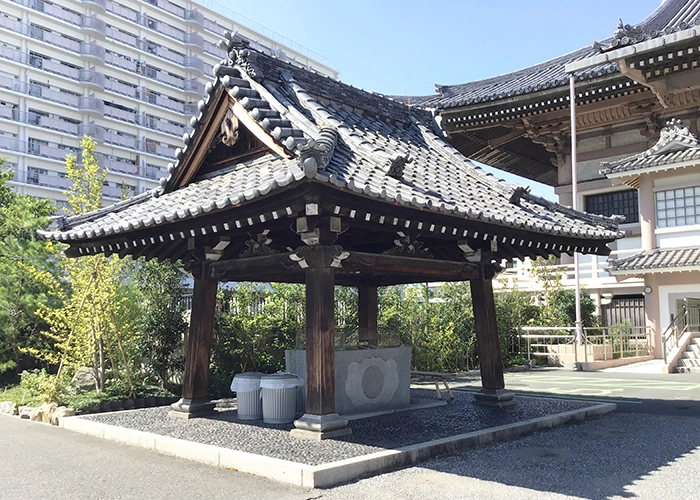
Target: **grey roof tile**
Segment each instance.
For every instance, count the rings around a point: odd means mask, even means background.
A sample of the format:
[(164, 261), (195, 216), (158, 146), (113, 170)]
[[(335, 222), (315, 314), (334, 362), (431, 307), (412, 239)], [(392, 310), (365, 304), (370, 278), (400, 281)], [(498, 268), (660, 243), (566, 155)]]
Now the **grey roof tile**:
[(659, 139), (655, 145), (645, 151), (629, 157), (611, 162), (601, 162), (601, 173), (611, 176), (623, 175), (627, 173), (633, 174), (648, 168), (670, 165), (693, 161), (700, 160), (700, 141), (691, 133), (689, 128), (676, 119), (671, 119), (661, 131)]
[[(535, 92), (551, 88), (567, 86), (570, 76), (563, 71), (566, 64), (598, 54), (600, 50), (599, 45), (606, 46), (617, 44), (614, 48), (637, 42), (638, 38), (625, 35), (623, 26), (622, 31), (618, 30), (615, 34), (594, 47), (586, 47), (548, 61), (513, 72), (483, 80), (453, 85), (436, 85), (438, 95), (417, 97), (396, 97), (417, 107), (444, 109), (497, 100)], [(654, 37), (667, 32), (673, 32), (684, 27), (695, 25), (700, 14), (700, 0), (666, 0), (649, 16), (639, 24), (641, 41), (646, 37)], [(585, 81), (605, 75), (620, 72), (616, 63), (607, 63), (575, 74), (577, 81)]]
[(694, 247), (672, 248), (660, 248), (644, 251), (625, 258), (608, 261), (610, 272), (614, 274), (643, 274), (648, 272), (661, 271), (700, 270), (700, 247)]
[[(324, 127), (334, 127), (337, 142), (328, 163), (302, 166), (298, 158), (281, 158), (272, 154), (236, 165), (232, 168), (200, 176), (186, 186), (176, 189), (167, 178), (163, 188), (90, 214), (64, 219), (60, 232), (44, 234), (49, 238), (74, 241), (97, 237), (109, 229), (118, 235), (136, 227), (162, 225), (180, 219), (194, 218), (215, 210), (222, 210), (269, 194), (280, 188), (308, 178), (389, 202), (441, 213), (475, 221), (490, 222), (494, 227), (523, 229), (537, 233), (609, 241), (621, 236), (614, 219), (581, 213), (524, 192), (512, 201), (516, 188), (481, 170), (444, 141), (431, 115), (411, 108), (384, 96), (368, 93), (326, 77), (260, 54), (250, 59), (242, 59), (243, 50), (237, 49), (236, 68), (245, 68), (237, 78), (245, 80), (258, 97), (245, 97), (265, 102), (275, 114), (264, 113), (255, 118), (259, 122), (268, 118), (288, 121), (290, 126), (279, 133), (304, 142), (296, 142), (296, 153), (301, 153), (312, 144), (307, 140), (322, 141)], [(405, 158), (403, 175), (398, 178), (388, 174), (393, 159), (400, 155)], [(170, 173), (171, 177), (193, 152), (191, 147), (184, 147)], [(200, 125), (212, 115), (205, 102)], [(216, 69), (231, 79), (230, 69), (222, 65)], [(210, 95), (223, 83), (219, 78), (208, 90)]]

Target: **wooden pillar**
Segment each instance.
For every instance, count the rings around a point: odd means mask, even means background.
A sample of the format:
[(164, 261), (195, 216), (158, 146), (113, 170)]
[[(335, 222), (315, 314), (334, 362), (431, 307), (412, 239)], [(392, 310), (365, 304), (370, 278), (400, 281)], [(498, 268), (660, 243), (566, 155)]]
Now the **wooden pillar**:
[(207, 395), (212, 338), (218, 281), (211, 277), (207, 263), (198, 264), (194, 273), (194, 285), (189, 333), (185, 350), (185, 365), (182, 398), (171, 406), (173, 415), (188, 418), (212, 413), (215, 404), (208, 400)]
[[(482, 390), (475, 395), (476, 402), (482, 404), (500, 406), (513, 403), (513, 393), (505, 390), (502, 359), (500, 353), (494, 296), (491, 278), (482, 278), (470, 280), (474, 316), (479, 355), (482, 384)], [(482, 267), (482, 277), (484, 275)]]
[(330, 264), (331, 258), (326, 247), (318, 246), (312, 248), (313, 254), (306, 259), (309, 266), (306, 271), (306, 412), (300, 419), (295, 421), (295, 428), (291, 432), (293, 436), (315, 439), (321, 439), (350, 434), (351, 430), (347, 426), (347, 421), (340, 418), (335, 409), (335, 356), (334, 271)]
[(359, 330), (359, 343), (365, 343), (369, 346), (378, 346), (377, 320), (378, 316), (378, 292), (376, 286), (360, 285), (358, 288), (358, 308)]

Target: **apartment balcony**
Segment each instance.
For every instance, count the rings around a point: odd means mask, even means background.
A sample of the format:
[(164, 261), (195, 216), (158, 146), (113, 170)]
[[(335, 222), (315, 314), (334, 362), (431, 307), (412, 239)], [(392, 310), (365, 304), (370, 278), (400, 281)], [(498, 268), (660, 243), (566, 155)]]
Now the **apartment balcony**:
[(24, 64), (27, 64), (28, 58), (28, 54), (21, 51), (12, 47), (0, 46), (0, 58), (17, 62)]
[(184, 104), (184, 108), (183, 113), (187, 116), (191, 116), (196, 115), (199, 113), (198, 104), (197, 102), (189, 102)]
[(190, 48), (195, 49), (201, 52), (204, 50), (204, 40), (202, 36), (196, 33), (192, 32), (186, 32), (184, 38), (184, 44)]
[(110, 39), (114, 41), (120, 42), (130, 46), (135, 47), (138, 45), (139, 39), (134, 35), (126, 33), (111, 27), (106, 27), (105, 36)]
[(28, 144), (27, 152), (32, 155), (55, 160), (65, 161), (67, 153), (71, 155), (72, 151), (66, 149), (30, 141)]
[(21, 120), (28, 124), (40, 127), (44, 129), (54, 130), (75, 136), (77, 136), (79, 127), (78, 124), (63, 120), (62, 119), (39, 115), (29, 112), (29, 113), (20, 113), (20, 118), (26, 118), (26, 120)]
[(95, 42), (80, 42), (80, 53), (81, 57), (91, 62), (101, 64), (105, 63), (106, 52), (104, 47), (99, 45)]
[(215, 44), (205, 41), (204, 44), (204, 49), (203, 47), (204, 52), (216, 57), (217, 59), (221, 59), (226, 58), (227, 54), (226, 50), (219, 47)]
[(91, 7), (95, 11), (101, 13), (105, 13), (107, 6), (107, 0), (80, 0), (81, 4)]
[(127, 19), (138, 24), (139, 20), (139, 13), (136, 11), (127, 7), (125, 7), (118, 3), (106, 0), (106, 10), (111, 13), (123, 18)]
[(204, 26), (205, 20), (203, 14), (199, 11), (195, 9), (187, 9), (184, 13), (184, 18), (185, 22), (189, 25), (200, 29), (206, 27)]
[(196, 56), (186, 56), (184, 62), (184, 66), (185, 68), (198, 71), (200, 74), (204, 75), (204, 70), (205, 64), (203, 60)]
[(145, 102), (179, 113), (185, 113), (184, 107), (186, 106), (182, 102), (171, 99), (167, 97), (148, 92), (144, 90), (140, 94), (140, 99)]
[(135, 137), (133, 136), (122, 135), (112, 131), (105, 131), (104, 136), (104, 143), (123, 147), (131, 150), (135, 149), (135, 145), (137, 141)]
[(128, 71), (134, 73), (137, 71), (137, 65), (135, 61), (127, 59), (116, 54), (116, 53), (111, 52), (105, 54), (105, 62), (110, 65), (127, 70)]
[(103, 142), (104, 138), (104, 129), (93, 122), (87, 123), (81, 123), (78, 127), (78, 134), (81, 138), (86, 135), (91, 137), (99, 143)]
[(121, 187), (107, 186), (103, 186), (102, 193), (104, 198), (115, 199), (122, 199), (122, 192)]
[(185, 131), (182, 125), (159, 120), (154, 117), (148, 116), (140, 116), (140, 124), (145, 127), (174, 136), (181, 136)]
[(0, 149), (12, 151), (17, 152), (24, 152), (26, 143), (23, 142), (13, 137), (9, 137), (0, 135)]
[(95, 15), (91, 16), (82, 16), (82, 29), (90, 34), (95, 38), (104, 39), (106, 35), (106, 23)]
[(105, 86), (105, 75), (97, 71), (93, 68), (88, 69), (84, 69), (80, 70), (79, 81), (84, 85), (94, 90), (104, 90)]
[(53, 60), (36, 58), (39, 59), (40, 65), (36, 60), (31, 60), (30, 64), (45, 71), (63, 76), (78, 81), (80, 76), (80, 68), (76, 68)]
[(112, 106), (104, 105), (104, 116), (130, 123), (137, 123), (137, 115), (134, 111), (126, 110)]
[(159, 46), (147, 41), (140, 41), (141, 49), (149, 53), (170, 61), (178, 65), (183, 65), (184, 63), (185, 55), (177, 53), (166, 48), (161, 46)]
[[(39, 174), (31, 179), (35, 182), (27, 182), (29, 183), (47, 187), (65, 190), (69, 189), (72, 186), (73, 182), (66, 177), (62, 177), (57, 174)], [(30, 180), (28, 177), (28, 181)]]
[(191, 94), (199, 98), (203, 96), (204, 92), (204, 84), (196, 78), (192, 78), (184, 81), (184, 90), (189, 94)]
[(76, 95), (58, 90), (52, 89), (34, 84), (27, 84), (27, 94), (35, 97), (39, 97), (43, 100), (54, 102), (75, 108), (79, 107), (80, 97)]
[(92, 115), (100, 117), (104, 115), (104, 102), (100, 99), (93, 96), (80, 96), (79, 99), (79, 109)]
[(105, 89), (113, 92), (133, 98), (137, 97), (138, 92), (136, 87), (122, 83), (118, 81), (110, 79), (105, 79)]
[(110, 172), (116, 172), (134, 175), (138, 175), (138, 169), (137, 165), (126, 160), (122, 161), (117, 160), (108, 158), (104, 155), (98, 154), (97, 156), (99, 164), (102, 168), (106, 169)]
[(0, 105), (0, 118), (2, 119), (11, 120), (15, 120), (15, 116), (17, 113), (17, 109), (9, 106), (4, 105)]
[(63, 8), (58, 5), (50, 3), (47, 3), (41, 0), (11, 0), (14, 2), (40, 12), (43, 12), (49, 16), (63, 20), (73, 24), (80, 25), (80, 15), (69, 10)]
[(185, 9), (174, 3), (167, 0), (147, 0), (150, 4), (155, 6), (180, 18), (184, 18), (185, 13)]
[(27, 25), (22, 23), (19, 21), (2, 16), (0, 16), (0, 27), (17, 33), (27, 34), (27, 28), (26, 30)]
[(154, 78), (158, 81), (177, 88), (180, 89), (184, 89), (185, 81), (180, 77), (175, 76), (163, 71), (157, 71)]
[(33, 38), (44, 42), (51, 45), (69, 50), (73, 52), (80, 53), (81, 42), (73, 39), (64, 37), (62, 34), (48, 30), (36, 25), (29, 25), (29, 36)]
[(152, 30), (174, 39), (183, 42), (185, 33), (183, 30), (173, 27), (166, 23), (149, 18), (146, 14), (141, 14), (140, 19), (140, 24), (144, 25)]
[(136, 145), (138, 150), (141, 151), (160, 156), (170, 158), (174, 158), (174, 149), (169, 147), (162, 146), (162, 145), (150, 142), (144, 141), (137, 141)]

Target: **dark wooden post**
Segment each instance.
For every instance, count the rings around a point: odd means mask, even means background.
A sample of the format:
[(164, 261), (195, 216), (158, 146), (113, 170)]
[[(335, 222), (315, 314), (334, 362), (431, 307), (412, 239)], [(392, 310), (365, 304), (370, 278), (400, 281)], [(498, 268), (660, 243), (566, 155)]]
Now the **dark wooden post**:
[(332, 257), (328, 252), (327, 247), (317, 246), (312, 248), (313, 253), (306, 259), (309, 266), (306, 270), (306, 413), (296, 423), (291, 435), (315, 439), (321, 439), (349, 434), (351, 430), (347, 426), (347, 420), (340, 419), (335, 409), (335, 356), (334, 271), (330, 264)]
[(365, 343), (370, 346), (378, 346), (377, 320), (378, 314), (378, 292), (376, 286), (363, 285), (358, 286), (358, 308), (359, 330), (359, 339), (360, 343)]
[(207, 395), (212, 338), (213, 327), (218, 281), (211, 277), (207, 263), (199, 263), (193, 271), (194, 279), (194, 285), (189, 333), (185, 350), (185, 365), (182, 398), (171, 406), (173, 415), (189, 418), (208, 414), (213, 411), (214, 404), (208, 400)]
[(513, 403), (513, 393), (505, 390), (502, 359), (500, 353), (494, 296), (491, 278), (485, 279), (482, 266), (482, 278), (469, 280), (472, 296), (473, 309), (479, 354), (482, 385), (482, 390), (475, 395), (476, 403), (500, 406)]

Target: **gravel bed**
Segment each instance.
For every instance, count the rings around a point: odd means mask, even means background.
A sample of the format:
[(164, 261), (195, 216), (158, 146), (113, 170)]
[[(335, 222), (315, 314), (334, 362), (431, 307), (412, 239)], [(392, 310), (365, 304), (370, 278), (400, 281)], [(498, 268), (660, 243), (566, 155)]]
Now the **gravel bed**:
[[(292, 438), (289, 433), (294, 424), (272, 425), (257, 421), (238, 422), (236, 410), (232, 400), (217, 401), (217, 414), (207, 418), (185, 419), (168, 416), (169, 407), (150, 408), (85, 416), (80, 418), (157, 434), (312, 465), (318, 465), (390, 449), (394, 449), (427, 441), (591, 406), (590, 402), (559, 399), (516, 397), (517, 404), (501, 408), (473, 405), (473, 395), (466, 392), (454, 391), (455, 400), (445, 406), (396, 413), (351, 421), (352, 435), (333, 440), (314, 441)], [(433, 399), (433, 390), (412, 389), (413, 398)]]

